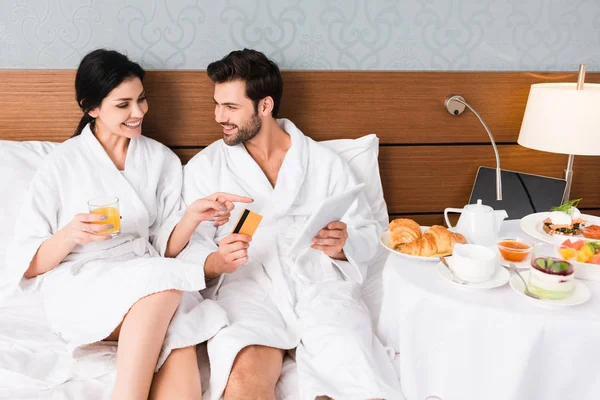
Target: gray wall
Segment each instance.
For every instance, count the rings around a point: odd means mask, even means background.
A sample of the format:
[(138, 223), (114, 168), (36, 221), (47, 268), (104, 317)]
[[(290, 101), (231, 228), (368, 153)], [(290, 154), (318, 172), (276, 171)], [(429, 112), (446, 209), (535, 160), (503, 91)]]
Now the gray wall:
[(231, 50), (246, 47), (262, 50), (284, 69), (392, 70), (577, 70), (578, 64), (587, 62), (588, 70), (596, 71), (600, 62), (600, 0), (236, 0), (0, 0), (0, 68), (45, 68), (74, 69), (84, 54), (97, 47), (108, 47), (121, 50), (150, 69), (203, 69), (210, 61), (220, 58)]

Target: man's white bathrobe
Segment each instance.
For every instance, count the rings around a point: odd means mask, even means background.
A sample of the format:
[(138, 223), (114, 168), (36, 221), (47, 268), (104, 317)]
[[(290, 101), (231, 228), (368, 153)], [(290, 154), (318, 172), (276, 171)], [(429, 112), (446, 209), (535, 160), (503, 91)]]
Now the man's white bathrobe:
[[(143, 136), (130, 141), (124, 171), (119, 171), (87, 126), (82, 133), (58, 146), (45, 160), (33, 179), (16, 227), (14, 244), (7, 255), (7, 276), (1, 278), (22, 290), (42, 290), (45, 312), (53, 331), (63, 338), (76, 356), (94, 348), (84, 346), (103, 340), (118, 326), (132, 305), (141, 298), (154, 293), (171, 289), (186, 291), (168, 329), (156, 369), (160, 368), (171, 350), (197, 344), (211, 337), (228, 322), (225, 312), (214, 301), (202, 299), (198, 291), (206, 287), (203, 267), (177, 259), (162, 258), (172, 231), (182, 215), (183, 205), (181, 198), (182, 172), (180, 161), (172, 151), (160, 143)], [(41, 244), (72, 220), (76, 214), (88, 212), (87, 200), (101, 196), (115, 196), (119, 198), (121, 221), (121, 234), (114, 239), (77, 246), (58, 267), (33, 279), (25, 279), (23, 275)], [(191, 249), (188, 244), (181, 256)]]
[[(251, 197), (255, 202), (244, 206), (264, 216), (250, 244), (248, 262), (233, 273), (224, 275), (215, 286), (207, 290), (228, 313), (230, 324), (209, 341), (208, 350), (211, 361), (211, 375), (208, 399), (215, 400), (223, 394), (234, 359), (240, 350), (249, 345), (262, 345), (285, 349), (296, 349), (301, 399), (313, 399), (319, 395), (327, 395), (337, 399), (363, 399), (373, 398), (402, 399), (398, 380), (383, 347), (373, 334), (368, 310), (360, 297), (360, 286), (366, 275), (367, 264), (376, 253), (378, 242), (378, 229), (363, 193), (342, 220), (348, 225), (349, 238), (344, 249), (349, 262), (333, 260), (321, 252), (309, 248), (296, 256), (287, 256), (288, 249), (306, 221), (322, 200), (357, 185), (349, 168), (338, 155), (304, 135), (290, 121), (283, 119), (277, 122), (291, 136), (291, 146), (285, 157), (274, 188), (242, 144), (233, 147), (217, 141), (194, 157), (184, 169), (184, 200), (188, 202), (215, 191), (223, 191)], [(217, 229), (209, 223), (202, 223), (197, 231), (204, 239), (204, 252), (197, 246), (186, 255), (203, 265), (207, 256), (217, 249), (217, 243), (231, 232), (243, 207), (236, 207), (228, 223)]]

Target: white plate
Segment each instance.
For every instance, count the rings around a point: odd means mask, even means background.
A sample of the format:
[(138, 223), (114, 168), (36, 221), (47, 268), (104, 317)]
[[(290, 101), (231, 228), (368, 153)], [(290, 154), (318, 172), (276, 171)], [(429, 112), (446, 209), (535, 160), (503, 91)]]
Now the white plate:
[[(380, 243), (387, 249), (393, 253), (401, 257), (410, 259), (414, 260), (427, 261), (439, 261), (439, 257), (428, 257), (406, 254), (396, 250), (389, 245), (390, 239), (390, 235), (389, 231), (385, 231), (380, 237)], [(421, 226), (421, 231), (422, 233), (429, 229), (429, 226)]]
[[(572, 295), (565, 299), (556, 300), (548, 299), (535, 299), (524, 294), (525, 286), (522, 280), (515, 274), (510, 277), (509, 283), (511, 288), (520, 295), (539, 305), (559, 307), (572, 306), (582, 304), (588, 301), (591, 296), (591, 291), (585, 284), (575, 279), (575, 289)], [(520, 274), (527, 283), (528, 281), (529, 271), (525, 271)]]
[[(574, 241), (581, 239), (589, 241), (593, 241), (597, 239), (589, 239), (580, 234), (571, 236), (567, 235), (550, 235), (543, 231), (543, 220), (547, 218), (550, 212), (541, 212), (539, 213), (529, 214), (521, 219), (520, 224), (521, 229), (530, 236), (545, 242), (559, 244), (570, 238)], [(600, 217), (584, 214), (580, 217), (585, 220), (587, 225), (600, 225)]]
[[(475, 289), (490, 289), (502, 286), (507, 283), (510, 277), (510, 273), (504, 268), (497, 264), (496, 270), (493, 276), (488, 280), (483, 282), (462, 284), (455, 282), (452, 278), (452, 274), (440, 261), (436, 266), (436, 270), (439, 275), (446, 280), (458, 286)], [(446, 257), (446, 259), (450, 264), (452, 257)]]
[[(588, 241), (599, 241), (596, 239), (592, 239), (586, 238), (582, 235), (575, 235), (571, 236), (563, 235), (550, 235), (543, 231), (543, 220), (548, 217), (548, 212), (529, 214), (522, 218), (520, 224), (522, 230), (529, 235), (533, 237), (548, 243), (560, 244), (569, 239), (574, 242), (580, 239)], [(600, 265), (587, 263), (575, 262), (575, 277), (579, 279), (600, 281)], [(600, 226), (600, 217), (584, 214), (580, 217), (586, 220), (588, 225), (594, 224)], [(521, 270), (519, 263), (515, 265)]]

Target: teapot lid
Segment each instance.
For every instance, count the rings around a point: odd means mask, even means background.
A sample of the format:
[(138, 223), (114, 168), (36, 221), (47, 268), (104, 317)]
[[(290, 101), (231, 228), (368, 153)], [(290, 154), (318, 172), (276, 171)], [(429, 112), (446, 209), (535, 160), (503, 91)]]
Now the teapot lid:
[(493, 208), (489, 206), (485, 205), (482, 204), (482, 200), (478, 199), (476, 204), (471, 204), (464, 206), (465, 210), (472, 212), (480, 212), (478, 213), (485, 212), (492, 212)]

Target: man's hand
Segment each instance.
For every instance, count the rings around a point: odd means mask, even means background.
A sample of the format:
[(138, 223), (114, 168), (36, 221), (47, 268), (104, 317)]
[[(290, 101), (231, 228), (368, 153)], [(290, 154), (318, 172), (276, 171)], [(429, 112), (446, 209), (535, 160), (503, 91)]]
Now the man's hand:
[(243, 234), (232, 234), (222, 239), (219, 244), (219, 250), (210, 254), (205, 263), (205, 272), (206, 278), (211, 279), (216, 277), (224, 273), (232, 273), (248, 261), (248, 249), (250, 245), (251, 237)]
[(215, 228), (229, 222), (230, 212), (234, 207), (233, 202), (249, 203), (254, 201), (250, 198), (227, 193), (218, 192), (204, 198), (197, 199), (187, 207), (184, 215), (175, 227), (172, 232), (167, 243), (167, 247), (165, 253), (165, 257), (176, 257), (189, 242), (193, 233), (201, 222), (211, 220), (213, 221)]
[(340, 221), (330, 223), (323, 229), (319, 231), (318, 235), (313, 240), (313, 244), (311, 248), (322, 251), (325, 254), (332, 258), (340, 260), (347, 260), (343, 251), (343, 246), (345, 245), (348, 238), (347, 225)]

